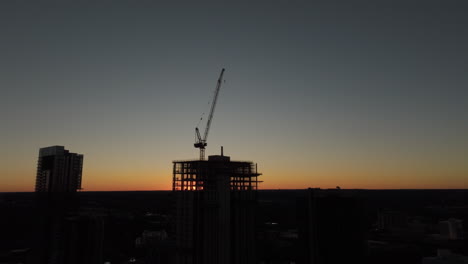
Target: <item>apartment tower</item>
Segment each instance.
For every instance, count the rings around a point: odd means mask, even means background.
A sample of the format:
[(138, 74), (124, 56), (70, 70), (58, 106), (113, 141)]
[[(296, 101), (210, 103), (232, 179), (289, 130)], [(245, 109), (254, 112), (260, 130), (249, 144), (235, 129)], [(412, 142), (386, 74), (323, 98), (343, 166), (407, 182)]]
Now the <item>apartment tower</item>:
[(81, 189), (83, 159), (83, 155), (70, 152), (62, 146), (52, 146), (39, 149), (39, 155), (37, 169), (35, 191), (39, 193), (73, 193)]

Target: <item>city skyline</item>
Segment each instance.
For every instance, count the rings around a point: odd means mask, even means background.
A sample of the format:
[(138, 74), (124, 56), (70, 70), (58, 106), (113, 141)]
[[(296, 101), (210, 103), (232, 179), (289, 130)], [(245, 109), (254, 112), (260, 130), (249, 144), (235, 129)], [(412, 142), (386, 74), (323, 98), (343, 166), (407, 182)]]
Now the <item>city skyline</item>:
[(377, 189), (467, 188), (468, 110), (468, 78), (466, 74), (468, 57), (468, 5), (460, 2), (440, 3), (436, 1), (394, 1), (387, 3), (364, 1), (254, 3), (238, 2), (225, 5), (214, 3), (157, 4), (149, 1), (70, 2), (3, 1), (0, 5), (1, 52), (0, 105), (1, 126), (0, 171), (0, 192), (34, 191), (37, 149), (58, 144), (85, 156), (82, 184), (84, 191), (141, 190), (171, 190), (172, 160), (179, 159), (198, 159), (197, 149), (193, 148), (195, 128), (202, 113), (209, 112), (209, 104), (221, 67), (226, 69), (207, 148), (207, 155), (219, 154), (221, 145), (234, 160), (255, 160), (264, 175), (260, 189), (302, 189), (307, 187)]

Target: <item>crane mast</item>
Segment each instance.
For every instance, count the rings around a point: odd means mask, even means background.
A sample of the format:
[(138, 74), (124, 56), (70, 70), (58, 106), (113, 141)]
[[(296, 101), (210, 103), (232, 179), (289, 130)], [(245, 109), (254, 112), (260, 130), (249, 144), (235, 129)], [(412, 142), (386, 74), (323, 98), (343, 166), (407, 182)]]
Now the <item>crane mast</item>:
[(196, 141), (193, 147), (201, 149), (200, 150), (200, 160), (205, 160), (205, 149), (207, 145), (207, 140), (212, 120), (217, 101), (218, 96), (222, 81), (223, 76), (225, 69), (223, 68), (218, 79), (217, 84), (212, 102), (210, 111), (209, 115), (203, 136), (203, 139), (197, 126), (195, 130)]

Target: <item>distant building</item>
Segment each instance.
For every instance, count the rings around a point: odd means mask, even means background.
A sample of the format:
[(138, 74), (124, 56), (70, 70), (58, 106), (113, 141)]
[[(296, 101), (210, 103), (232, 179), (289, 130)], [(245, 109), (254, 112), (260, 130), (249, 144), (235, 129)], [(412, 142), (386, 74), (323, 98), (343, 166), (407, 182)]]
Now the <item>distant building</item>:
[(377, 225), (379, 229), (384, 230), (390, 230), (406, 229), (408, 226), (408, 215), (402, 212), (394, 211), (389, 211), (383, 210), (378, 213), (378, 220)]
[(366, 257), (367, 250), (366, 243), (366, 230), (364, 224), (364, 209), (362, 201), (351, 192), (345, 190), (335, 189), (325, 190), (308, 188), (305, 198), (298, 198), (298, 206), (299, 236), (301, 248), (301, 252), (298, 263), (317, 264), (363, 263)]
[(439, 222), (440, 233), (443, 238), (452, 240), (463, 239), (463, 221), (459, 219), (452, 218), (448, 219), (448, 220)]
[(39, 193), (73, 193), (80, 189), (81, 189), (82, 171), (83, 161), (83, 155), (69, 152), (62, 146), (50, 146), (52, 147), (41, 148), (39, 151), (36, 179), (35, 191)]
[[(135, 240), (135, 244), (136, 248), (140, 250), (140, 252), (144, 252), (143, 256), (139, 260), (143, 261), (141, 263), (164, 264), (170, 263), (174, 263), (175, 256), (175, 241), (169, 238), (167, 231), (163, 229), (156, 231), (144, 230), (142, 234)], [(136, 263), (140, 263), (137, 261)]]
[(424, 257), (422, 260), (422, 264), (468, 264), (468, 257), (466, 256), (461, 255), (452, 253), (450, 250), (444, 249), (438, 249), (437, 252), (437, 256), (435, 257)]
[(255, 208), (257, 200), (258, 175), (256, 165), (251, 162), (231, 161), (229, 156), (209, 156), (209, 160), (173, 161), (173, 190), (176, 196), (176, 225), (177, 263), (192, 264), (215, 264), (219, 263), (244, 264), (255, 263)]

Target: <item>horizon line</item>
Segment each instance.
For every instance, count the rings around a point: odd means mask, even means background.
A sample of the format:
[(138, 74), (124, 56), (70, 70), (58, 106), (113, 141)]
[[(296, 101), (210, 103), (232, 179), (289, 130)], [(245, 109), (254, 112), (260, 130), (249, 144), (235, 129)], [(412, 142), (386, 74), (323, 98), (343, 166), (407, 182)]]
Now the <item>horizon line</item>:
[[(416, 191), (431, 190), (437, 191), (448, 190), (463, 190), (468, 191), (468, 188), (439, 188), (441, 189), (433, 188), (392, 188), (382, 189), (360, 188), (348, 188), (350, 189), (342, 188), (339, 189), (335, 188), (329, 188), (311, 187), (306, 188), (301, 188), (283, 189), (279, 188), (275, 189), (259, 189), (256, 191), (295, 191), (311, 189), (332, 190), (358, 190), (381, 191), (389, 191), (393, 190), (396, 191), (401, 190), (405, 190), (409, 191), (412, 190)], [(75, 193), (106, 192), (155, 192), (159, 191), (168, 192), (174, 190), (163, 189), (161, 190), (105, 190), (83, 191), (79, 191)], [(0, 191), (0, 194), (7, 193), (35, 193), (35, 191)]]

